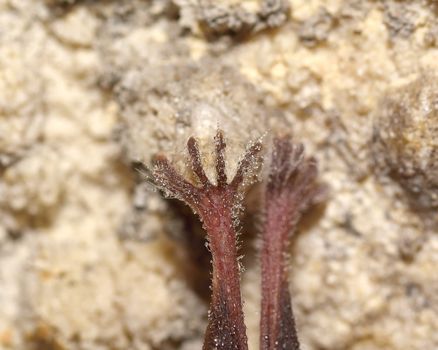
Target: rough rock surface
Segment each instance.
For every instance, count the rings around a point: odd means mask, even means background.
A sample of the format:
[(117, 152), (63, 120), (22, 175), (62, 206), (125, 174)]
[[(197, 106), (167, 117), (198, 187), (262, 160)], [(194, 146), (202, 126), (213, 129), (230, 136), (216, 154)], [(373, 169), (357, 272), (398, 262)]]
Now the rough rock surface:
[(435, 215), (438, 208), (438, 90), (437, 78), (434, 74), (421, 76), (413, 82), (398, 90), (390, 92), (382, 102), (374, 126), (374, 152), (377, 165), (386, 173), (397, 181), (406, 192), (413, 207), (422, 212), (430, 212), (431, 215)]
[[(247, 142), (279, 131), (292, 132), (318, 160), (324, 181), (331, 187), (327, 204), (307, 214), (291, 252), (291, 286), (300, 337), (304, 349), (349, 350), (438, 349), (438, 231), (433, 219), (436, 215), (437, 98), (435, 89), (438, 66), (437, 4), (432, 1), (374, 1), (350, 0), (232, 1), (135, 0), (131, 1), (0, 0), (0, 280), (0, 349), (88, 350), (141, 349), (201, 349), (208, 302), (202, 289), (208, 289), (208, 265), (199, 226), (194, 224), (190, 212), (140, 185), (142, 177), (131, 168), (141, 161), (148, 165), (155, 152), (165, 152), (184, 170), (186, 137), (198, 136), (208, 166), (212, 135), (219, 123), (231, 145), (226, 149), (231, 174)], [(242, 276), (250, 348), (255, 349), (258, 343), (259, 276), (255, 249), (257, 225), (256, 212), (249, 210), (243, 218), (244, 272)], [(407, 122), (399, 125), (390, 121), (400, 117)], [(200, 288), (193, 276), (205, 282)], [(408, 169), (415, 176), (405, 178)]]

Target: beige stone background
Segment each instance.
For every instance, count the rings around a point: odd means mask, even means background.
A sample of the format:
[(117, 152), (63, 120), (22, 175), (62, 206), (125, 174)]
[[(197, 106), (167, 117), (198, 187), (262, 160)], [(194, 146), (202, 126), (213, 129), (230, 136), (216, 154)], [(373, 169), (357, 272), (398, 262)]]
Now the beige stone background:
[[(99, 350), (200, 349), (206, 322), (209, 262), (198, 225), (187, 209), (161, 196), (134, 170), (140, 160), (148, 166), (154, 153), (165, 152), (186, 173), (184, 143), (191, 134), (199, 139), (208, 168), (212, 135), (219, 124), (227, 139), (228, 171), (231, 175), (246, 144), (262, 135), (267, 145), (270, 136), (280, 131), (293, 133), (319, 161), (321, 177), (331, 189), (326, 202), (305, 215), (291, 251), (291, 289), (303, 350), (438, 350), (438, 238), (437, 234), (438, 182), (438, 8), (436, 1), (354, 0), (229, 1), (163, 0), (89, 1), (71, 0), (0, 0), (0, 349), (68, 349)], [(257, 191), (251, 191), (241, 223), (245, 270), (242, 276), (250, 348), (256, 350), (259, 295), (256, 243), (257, 229)]]

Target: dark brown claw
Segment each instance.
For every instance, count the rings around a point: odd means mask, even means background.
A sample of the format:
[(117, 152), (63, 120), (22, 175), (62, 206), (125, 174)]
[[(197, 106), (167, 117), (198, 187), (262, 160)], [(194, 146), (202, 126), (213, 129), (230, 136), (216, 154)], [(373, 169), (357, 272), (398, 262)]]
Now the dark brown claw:
[(218, 187), (223, 187), (227, 185), (227, 178), (225, 170), (225, 158), (224, 153), (226, 146), (223, 136), (222, 132), (219, 131), (216, 136), (215, 139), (215, 145), (217, 161), (216, 161), (217, 183)]

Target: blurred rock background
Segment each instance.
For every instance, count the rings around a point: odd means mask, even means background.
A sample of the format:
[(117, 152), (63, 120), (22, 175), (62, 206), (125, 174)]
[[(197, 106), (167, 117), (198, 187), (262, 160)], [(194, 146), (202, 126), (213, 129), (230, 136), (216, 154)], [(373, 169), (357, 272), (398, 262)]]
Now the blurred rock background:
[[(228, 171), (232, 173), (245, 145), (256, 138), (289, 131), (318, 159), (323, 180), (331, 187), (326, 204), (306, 214), (291, 252), (291, 286), (303, 350), (405, 350), (438, 348), (438, 218), (438, 60), (438, 6), (435, 1), (277, 0), (128, 0), (124, 1), (48, 0), (0, 0), (0, 349), (88, 350), (201, 349), (208, 303), (209, 261), (200, 226), (187, 209), (155, 192), (135, 169), (158, 152), (169, 154), (183, 172), (186, 168), (184, 143), (191, 134), (199, 139), (208, 163), (212, 136), (219, 124), (228, 140)], [(258, 347), (259, 274), (257, 264), (257, 188), (249, 194), (241, 224), (245, 271), (242, 278), (246, 317), (251, 349)]]

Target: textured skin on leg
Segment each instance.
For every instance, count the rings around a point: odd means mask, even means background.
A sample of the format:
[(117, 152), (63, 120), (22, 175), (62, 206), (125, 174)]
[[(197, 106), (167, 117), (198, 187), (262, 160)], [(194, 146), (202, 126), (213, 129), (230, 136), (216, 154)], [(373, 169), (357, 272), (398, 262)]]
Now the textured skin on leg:
[(316, 185), (317, 169), (316, 162), (313, 158), (304, 159), (304, 147), (300, 144), (293, 144), (288, 137), (274, 139), (274, 144), (264, 198), (265, 212), (264, 228), (262, 235), (262, 250), (261, 254), (262, 276), (262, 295), (260, 329), (260, 350), (274, 350), (281, 349), (296, 350), (300, 348), (296, 329), (288, 283), (287, 256), (291, 237), (301, 213), (310, 204), (321, 189)]
[(165, 157), (159, 155), (155, 160), (155, 166), (152, 173), (155, 183), (166, 191), (188, 204), (199, 217), (207, 234), (210, 250), (212, 254), (212, 295), (209, 313), (209, 321), (206, 332), (203, 349), (234, 350), (243, 350), (248, 349), (240, 289), (240, 278), (237, 257), (236, 231), (234, 225), (234, 216), (239, 200), (239, 190), (249, 169), (257, 160), (262, 144), (258, 142), (249, 147), (239, 164), (234, 178), (228, 184), (225, 168), (225, 150), (226, 144), (222, 134), (219, 130), (215, 138), (217, 185), (210, 182), (203, 168), (201, 155), (196, 140), (191, 136), (187, 144), (192, 170), (199, 180), (201, 186), (195, 186), (186, 180), (173, 168)]

